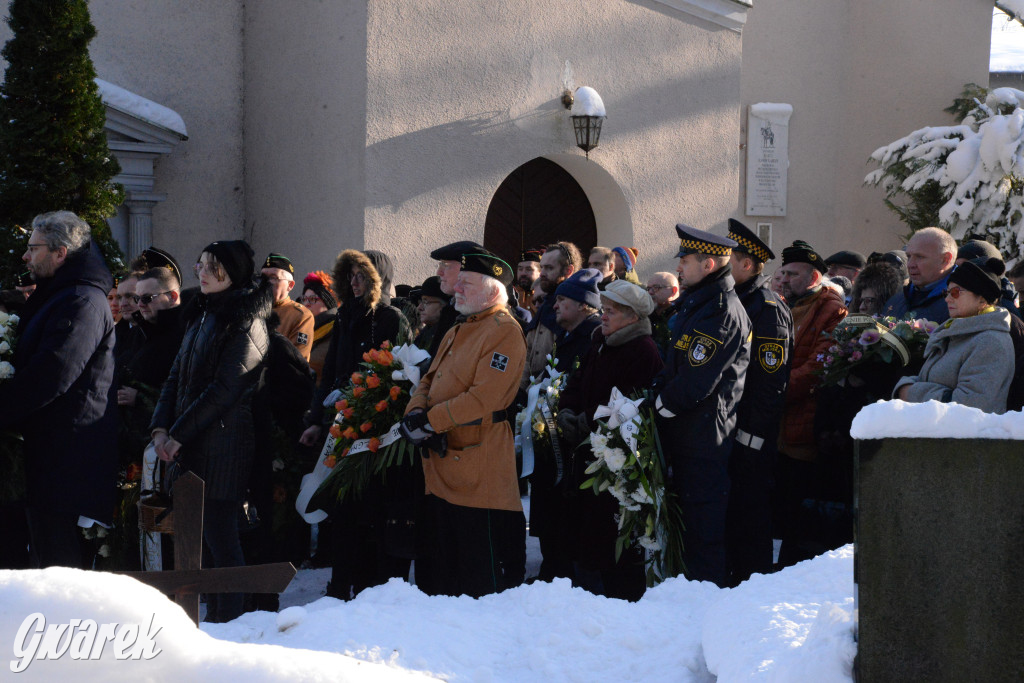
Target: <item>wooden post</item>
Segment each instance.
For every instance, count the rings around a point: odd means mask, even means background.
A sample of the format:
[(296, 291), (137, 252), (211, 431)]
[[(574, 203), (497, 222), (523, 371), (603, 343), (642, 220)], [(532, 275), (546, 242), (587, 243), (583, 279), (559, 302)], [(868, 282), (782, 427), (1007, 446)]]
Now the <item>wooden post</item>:
[(199, 623), (199, 593), (279, 593), (285, 590), (296, 572), (294, 566), (287, 562), (253, 566), (201, 569), (204, 499), (204, 481), (192, 472), (188, 472), (175, 481), (173, 498), (175, 570), (152, 572), (119, 572), (174, 596), (175, 600), (195, 623)]

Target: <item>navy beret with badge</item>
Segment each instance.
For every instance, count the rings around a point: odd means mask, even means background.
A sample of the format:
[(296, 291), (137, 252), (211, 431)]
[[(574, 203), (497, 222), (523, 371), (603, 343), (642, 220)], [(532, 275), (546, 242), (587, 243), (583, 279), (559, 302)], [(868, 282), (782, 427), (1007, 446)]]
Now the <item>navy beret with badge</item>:
[(472, 253), (485, 252), (486, 250), (483, 246), (473, 241), (464, 240), (448, 244), (435, 250), (430, 253), (430, 259), (442, 261), (460, 261), (463, 255), (467, 253)]
[(183, 282), (180, 268), (178, 264), (171, 254), (161, 249), (151, 246), (142, 252), (141, 257), (145, 261), (147, 269), (160, 268), (168, 268), (173, 272), (179, 283)]
[(807, 243), (801, 240), (795, 240), (792, 245), (783, 249), (782, 254), (782, 264), (785, 265), (792, 263), (807, 263), (823, 274), (827, 271), (827, 266), (824, 259)]
[(275, 268), (283, 270), (294, 276), (294, 267), (290, 260), (285, 256), (271, 252), (266, 259), (262, 267), (265, 268)]
[(680, 258), (690, 254), (702, 253), (719, 256), (727, 256), (731, 254), (732, 249), (737, 246), (737, 242), (729, 238), (716, 235), (707, 231), (700, 230), (680, 223), (675, 226), (676, 232), (681, 241), (679, 251), (676, 256)]
[(514, 273), (510, 265), (496, 255), (485, 250), (475, 253), (464, 253), (461, 257), (461, 267), (463, 271), (480, 273), (499, 280), (503, 285), (508, 286), (513, 281)]
[(767, 245), (742, 223), (737, 220), (730, 218), (728, 222), (729, 228), (728, 237), (738, 243), (733, 250), (747, 255), (761, 263), (765, 263), (775, 258), (774, 254)]

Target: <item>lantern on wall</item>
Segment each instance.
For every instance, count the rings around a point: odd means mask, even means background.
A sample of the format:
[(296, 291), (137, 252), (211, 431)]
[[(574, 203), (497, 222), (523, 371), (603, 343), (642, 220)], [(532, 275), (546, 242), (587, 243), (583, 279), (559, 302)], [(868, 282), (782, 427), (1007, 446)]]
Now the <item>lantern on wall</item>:
[(589, 159), (589, 151), (598, 146), (603, 121), (606, 117), (606, 111), (602, 100), (597, 91), (587, 85), (576, 90), (572, 105), (571, 115), (577, 146), (583, 150)]

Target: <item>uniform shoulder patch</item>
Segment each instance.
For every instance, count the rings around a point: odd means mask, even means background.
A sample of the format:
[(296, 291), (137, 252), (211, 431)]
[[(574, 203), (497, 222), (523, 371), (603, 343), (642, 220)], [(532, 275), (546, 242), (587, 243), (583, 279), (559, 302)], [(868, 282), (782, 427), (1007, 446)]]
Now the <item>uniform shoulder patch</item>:
[(490, 367), (505, 373), (509, 361), (509, 357), (494, 351), (491, 361)]
[(780, 369), (785, 364), (785, 348), (781, 343), (770, 341), (764, 341), (759, 344), (757, 350), (757, 356), (759, 363), (765, 372), (769, 373), (773, 373)]
[(696, 333), (693, 337), (689, 347), (688, 359), (691, 367), (698, 367), (706, 363), (713, 357), (719, 346), (719, 342), (707, 335)]
[(309, 340), (307, 334), (301, 332), (297, 334), (296, 345), (306, 345)]

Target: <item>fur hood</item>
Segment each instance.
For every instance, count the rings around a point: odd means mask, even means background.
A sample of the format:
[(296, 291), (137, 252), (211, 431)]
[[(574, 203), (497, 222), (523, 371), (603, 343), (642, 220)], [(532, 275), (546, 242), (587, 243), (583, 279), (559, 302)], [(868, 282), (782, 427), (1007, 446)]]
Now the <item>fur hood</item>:
[(374, 310), (382, 301), (382, 289), (383, 283), (381, 275), (371, 260), (365, 253), (355, 250), (345, 250), (339, 254), (333, 272), (334, 288), (341, 306), (354, 300), (354, 296), (349, 278), (354, 267), (359, 269), (366, 275), (366, 289), (361, 298), (363, 305), (369, 310)]

